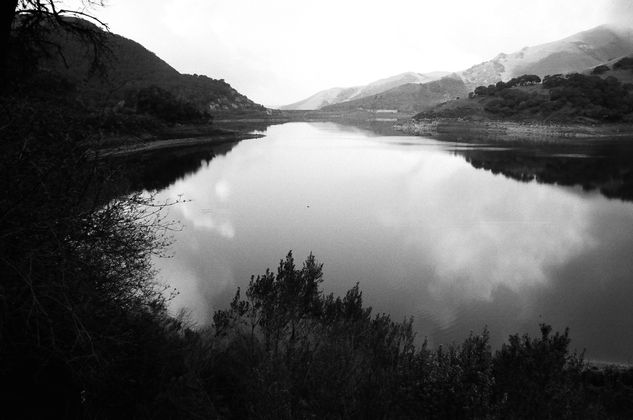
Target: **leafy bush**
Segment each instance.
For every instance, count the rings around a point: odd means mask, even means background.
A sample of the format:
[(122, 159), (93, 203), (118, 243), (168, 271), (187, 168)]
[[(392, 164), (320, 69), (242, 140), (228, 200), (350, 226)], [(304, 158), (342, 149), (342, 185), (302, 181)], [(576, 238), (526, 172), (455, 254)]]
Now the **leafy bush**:
[[(357, 286), (349, 290), (343, 299), (323, 295), (319, 288), (322, 278), (322, 266), (310, 255), (300, 269), (296, 268), (291, 252), (280, 264), (276, 274), (269, 272), (252, 279), (243, 299), (238, 291), (229, 309), (215, 312), (214, 323), (217, 335), (223, 337), (222, 366), (232, 366), (215, 372), (213, 383), (232, 384), (236, 387), (229, 391), (232, 412), (238, 417), (254, 413), (271, 412), (277, 418), (303, 418), (312, 415), (322, 418), (367, 418), (389, 413), (397, 400), (400, 378), (405, 367), (413, 356), (413, 337), (411, 321), (396, 323), (383, 313), (372, 317), (370, 308), (363, 308), (362, 295)], [(240, 358), (240, 362), (231, 363), (236, 356)]]
[(616, 62), (613, 66), (613, 68), (617, 70), (624, 70), (628, 69), (629, 70), (633, 70), (633, 57), (626, 57)]
[(495, 379), (495, 397), (504, 418), (554, 418), (558, 419), (569, 418), (579, 418), (583, 410), (580, 386), (580, 376), (583, 366), (582, 357), (570, 352), (568, 348), (570, 341), (568, 332), (551, 334), (553, 328), (541, 323), (541, 337), (537, 338), (515, 335), (509, 336), (509, 344), (504, 344), (499, 352), (495, 355), (493, 367)]
[(592, 70), (591, 74), (594, 75), (600, 75), (610, 70), (610, 68), (606, 65), (599, 65)]
[(522, 75), (522, 76), (515, 78), (510, 79), (508, 82), (499, 81), (494, 85), (489, 85), (488, 87), (482, 86), (477, 87), (473, 92), (474, 96), (493, 96), (510, 88), (535, 85), (541, 83), (541, 78), (536, 75)]
[(531, 119), (538, 115), (542, 119), (565, 120), (577, 118), (587, 118), (599, 121), (622, 121), (628, 119), (633, 111), (633, 95), (628, 85), (620, 82), (612, 76), (603, 79), (597, 76), (589, 76), (573, 73), (565, 75), (557, 74), (543, 77), (542, 87), (549, 90), (549, 97), (533, 92), (529, 94), (522, 90), (514, 89), (515, 86), (524, 86), (537, 81), (530, 76), (522, 76), (507, 83), (502, 82), (486, 87), (481, 86), (475, 89), (474, 96), (495, 96), (484, 105), (485, 112), (506, 118), (523, 119)]
[(310, 255), (301, 268), (296, 268), (291, 252), (279, 265), (276, 274), (271, 272), (252, 278), (244, 297), (238, 289), (229, 309), (217, 311), (214, 316), (215, 345), (208, 356), (205, 387), (218, 411), (231, 418), (387, 418), (472, 419), (591, 418), (616, 418), (631, 412), (631, 404), (621, 402), (633, 391), (631, 373), (589, 370), (580, 355), (569, 351), (569, 332), (553, 333), (549, 325), (541, 325), (541, 337), (512, 335), (499, 351), (491, 352), (488, 330), (479, 335), (471, 334), (463, 343), (430, 349), (426, 343), (415, 347), (411, 320), (396, 324), (385, 314), (372, 316), (371, 309), (363, 306), (362, 295), (357, 285), (342, 298), (321, 294), (322, 266)]

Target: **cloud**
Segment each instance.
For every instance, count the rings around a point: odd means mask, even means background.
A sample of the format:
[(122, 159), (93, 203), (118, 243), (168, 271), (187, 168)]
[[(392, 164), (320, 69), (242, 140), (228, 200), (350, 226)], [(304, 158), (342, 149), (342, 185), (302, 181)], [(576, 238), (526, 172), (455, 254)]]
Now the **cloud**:
[(612, 23), (629, 27), (633, 27), (633, 0), (611, 0), (609, 7), (608, 19)]

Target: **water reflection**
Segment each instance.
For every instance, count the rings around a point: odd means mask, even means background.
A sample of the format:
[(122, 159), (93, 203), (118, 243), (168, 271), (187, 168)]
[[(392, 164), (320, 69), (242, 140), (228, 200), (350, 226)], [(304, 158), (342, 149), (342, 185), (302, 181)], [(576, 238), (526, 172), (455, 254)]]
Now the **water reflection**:
[(116, 157), (110, 163), (125, 175), (125, 179), (129, 181), (131, 190), (145, 189), (150, 190), (161, 190), (166, 188), (175, 181), (195, 174), (203, 164), (207, 163), (217, 156), (227, 154), (237, 143), (231, 143), (213, 144), (201, 145), (176, 149), (159, 150), (133, 154), (128, 156)]
[(479, 149), (420, 138), (368, 136), (366, 131), (329, 124), (292, 124), (270, 127), (265, 139), (244, 141), (163, 190), (160, 195), (169, 199), (181, 195), (192, 201), (173, 209), (173, 216), (183, 221), (186, 230), (177, 234), (173, 259), (157, 261), (163, 277), (182, 292), (173, 305), (190, 307), (199, 323), (208, 322), (213, 310), (227, 305), (237, 286), (245, 286), (251, 274), (262, 273), (292, 248), (299, 259), (311, 251), (326, 264), (325, 290), (341, 294), (359, 281), (367, 303), (398, 318), (414, 314), (418, 331), (436, 343), (463, 339), (469, 330), (489, 325), (495, 344), (511, 332), (534, 330), (540, 320), (561, 328), (569, 324), (576, 347), (587, 347), (590, 357), (629, 362), (633, 355), (633, 338), (624, 333), (633, 327), (627, 304), (633, 298), (632, 265), (628, 256), (633, 248), (633, 205), (578, 188), (518, 181), (474, 168), (466, 159)]
[(488, 150), (467, 149), (457, 152), (476, 168), (480, 168), (503, 174), (511, 178), (522, 181), (535, 180), (539, 182), (567, 185), (580, 185), (587, 190), (597, 190), (607, 197), (633, 200), (633, 141), (615, 141), (602, 140), (600, 141), (558, 144), (516, 147), (511, 149), (500, 149), (493, 153)]

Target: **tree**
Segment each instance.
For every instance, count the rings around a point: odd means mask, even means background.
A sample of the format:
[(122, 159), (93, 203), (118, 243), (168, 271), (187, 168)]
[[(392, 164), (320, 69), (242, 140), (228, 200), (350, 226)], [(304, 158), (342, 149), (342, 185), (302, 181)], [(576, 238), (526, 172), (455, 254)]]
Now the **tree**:
[(475, 96), (487, 96), (488, 94), (488, 88), (485, 86), (477, 86), (479, 87), (475, 88), (474, 92), (473, 92)]
[(540, 324), (541, 337), (532, 338), (527, 335), (511, 335), (508, 342), (494, 355), (493, 366), (497, 401), (501, 404), (503, 418), (577, 418), (581, 407), (580, 393), (578, 389), (580, 374), (584, 362), (582, 356), (569, 351), (570, 338), (567, 328), (562, 335), (557, 332), (552, 335), (552, 326)]
[(47, 32), (56, 28), (61, 28), (89, 42), (93, 49), (96, 63), (103, 50), (103, 33), (94, 30), (79, 19), (84, 19), (106, 30), (108, 26), (89, 12), (94, 7), (103, 6), (103, 0), (80, 0), (85, 9), (66, 9), (60, 6), (61, 2), (57, 0), (5, 0), (2, 7), (2, 26), (0, 30), (0, 68), (4, 68), (10, 55), (12, 40), (16, 40), (23, 44), (27, 43), (41, 50), (46, 45), (51, 46), (46, 37)]
[(600, 75), (610, 70), (610, 68), (606, 65), (599, 65), (592, 70), (591, 74), (594, 75)]

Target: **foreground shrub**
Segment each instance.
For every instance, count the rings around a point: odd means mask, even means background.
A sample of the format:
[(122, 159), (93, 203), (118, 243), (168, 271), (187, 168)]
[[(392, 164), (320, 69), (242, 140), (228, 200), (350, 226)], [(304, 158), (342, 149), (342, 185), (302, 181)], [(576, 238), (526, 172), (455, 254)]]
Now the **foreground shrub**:
[(558, 333), (552, 334), (552, 327), (541, 323), (541, 337), (531, 338), (527, 335), (511, 335), (508, 341), (494, 357), (495, 399), (501, 406), (502, 416), (506, 418), (557, 418), (578, 418), (583, 411), (582, 393), (580, 387), (580, 374), (583, 368), (582, 356), (569, 352), (570, 339), (567, 330), (562, 334)]
[[(211, 386), (215, 383), (237, 386), (228, 392), (239, 417), (271, 412), (270, 418), (302, 418), (314, 415), (320, 418), (365, 418), (388, 414), (398, 406), (400, 383), (414, 356), (413, 335), (410, 320), (400, 323), (393, 322), (389, 316), (383, 314), (372, 316), (370, 308), (363, 308), (362, 295), (357, 286), (348, 291), (343, 299), (330, 295), (324, 296), (319, 288), (322, 278), (322, 266), (310, 255), (301, 268), (296, 268), (292, 254), (288, 254), (285, 260), (281, 261), (276, 274), (268, 271), (263, 275), (252, 278), (244, 299), (238, 290), (229, 310), (216, 312), (214, 319), (216, 334), (222, 338), (223, 351), (219, 354), (225, 369), (216, 370)], [(226, 363), (234, 355), (239, 355), (239, 363)]]

